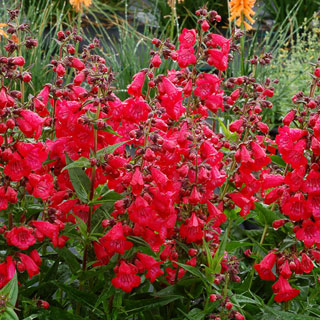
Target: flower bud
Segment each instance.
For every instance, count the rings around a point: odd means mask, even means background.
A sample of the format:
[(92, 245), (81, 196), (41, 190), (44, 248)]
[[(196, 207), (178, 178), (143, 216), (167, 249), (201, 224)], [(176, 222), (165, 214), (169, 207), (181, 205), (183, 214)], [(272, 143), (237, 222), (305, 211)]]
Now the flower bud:
[(13, 60), (13, 64), (18, 66), (22, 66), (21, 67), (25, 64), (25, 59), (21, 56), (17, 56), (19, 57), (15, 57)]

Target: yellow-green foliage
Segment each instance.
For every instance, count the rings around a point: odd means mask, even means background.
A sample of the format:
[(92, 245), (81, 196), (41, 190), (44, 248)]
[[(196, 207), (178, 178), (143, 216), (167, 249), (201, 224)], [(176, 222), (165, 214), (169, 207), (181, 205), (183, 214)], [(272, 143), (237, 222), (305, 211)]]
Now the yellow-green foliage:
[(315, 17), (309, 27), (304, 26), (299, 33), (296, 33), (286, 44), (286, 46), (279, 49), (278, 53), (271, 62), (271, 64), (268, 68), (268, 76), (272, 79), (279, 78), (279, 83), (274, 87), (276, 88), (274, 96), (272, 100), (274, 106), (275, 122), (276, 123), (280, 121), (280, 117), (286, 114), (293, 106), (291, 99), (294, 94), (300, 91), (304, 91), (308, 90), (310, 83), (310, 73), (312, 69), (310, 62), (315, 63), (320, 55), (320, 19)]

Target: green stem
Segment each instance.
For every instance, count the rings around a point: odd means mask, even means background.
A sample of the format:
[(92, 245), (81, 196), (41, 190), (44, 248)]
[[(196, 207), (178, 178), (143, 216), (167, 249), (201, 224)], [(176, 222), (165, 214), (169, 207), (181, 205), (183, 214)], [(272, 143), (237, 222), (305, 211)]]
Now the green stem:
[(269, 227), (267, 223), (264, 227), (263, 233), (261, 237), (259, 244), (260, 243), (261, 246), (263, 244), (267, 234), (268, 228)]
[[(245, 55), (245, 35), (243, 35), (240, 40), (240, 50), (241, 68), (241, 75), (245, 75), (245, 67), (244, 63)], [(241, 30), (244, 30), (243, 18), (243, 14), (242, 12), (241, 25)]]

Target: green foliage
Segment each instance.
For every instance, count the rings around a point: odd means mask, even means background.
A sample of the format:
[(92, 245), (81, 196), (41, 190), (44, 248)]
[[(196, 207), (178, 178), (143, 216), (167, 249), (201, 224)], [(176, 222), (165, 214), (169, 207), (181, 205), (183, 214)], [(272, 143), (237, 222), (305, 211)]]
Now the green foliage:
[(283, 21), (285, 21), (292, 8), (297, 7), (296, 17), (298, 25), (302, 24), (306, 18), (309, 19), (313, 16), (314, 12), (315, 12), (319, 9), (320, 1), (318, 0), (307, 1), (303, 0), (285, 0), (287, 1), (279, 0), (268, 0), (264, 1), (261, 1), (265, 11), (266, 11), (268, 17), (274, 20), (275, 25), (279, 26)]
[(279, 83), (277, 84), (274, 96), (271, 100), (273, 103), (273, 108), (271, 122), (277, 124), (281, 120), (281, 116), (285, 115), (293, 106), (291, 99), (293, 95), (300, 91), (307, 92), (310, 82), (310, 73), (312, 69), (310, 62), (316, 63), (320, 51), (319, 39), (320, 31), (319, 26), (319, 19), (315, 17), (310, 25), (305, 25), (282, 46), (274, 57), (268, 70), (268, 74), (271, 79), (279, 79)]

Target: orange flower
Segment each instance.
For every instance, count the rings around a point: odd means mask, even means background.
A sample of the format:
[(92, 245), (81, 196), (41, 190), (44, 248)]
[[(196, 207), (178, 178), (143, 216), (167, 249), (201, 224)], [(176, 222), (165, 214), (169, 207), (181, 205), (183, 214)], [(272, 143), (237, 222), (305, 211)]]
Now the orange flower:
[(252, 17), (255, 13), (252, 9), (255, 3), (255, 0), (232, 0), (229, 2), (230, 10), (230, 16), (229, 20), (232, 21), (236, 18), (236, 25), (240, 27), (242, 24), (245, 26), (246, 30), (250, 30), (252, 28), (250, 24), (245, 21), (244, 20), (245, 16), (252, 25), (255, 21)]
[(79, 12), (79, 10), (83, 10), (82, 9), (83, 4), (87, 9), (92, 3), (92, 0), (69, 0), (70, 3), (74, 8), (76, 12)]
[[(2, 36), (6, 38), (8, 38), (8, 36), (5, 31), (4, 31), (0, 29), (0, 38)], [(6, 27), (8, 25), (5, 23), (0, 23), (0, 28)]]

